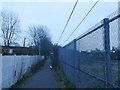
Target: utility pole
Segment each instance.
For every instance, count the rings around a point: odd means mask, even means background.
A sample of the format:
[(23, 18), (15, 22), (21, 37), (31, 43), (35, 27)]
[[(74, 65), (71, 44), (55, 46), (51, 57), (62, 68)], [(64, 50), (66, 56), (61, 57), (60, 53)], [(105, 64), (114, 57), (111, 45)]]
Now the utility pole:
[(41, 55), (41, 40), (43, 37), (41, 34), (39, 37), (39, 55)]
[(40, 40), (39, 43), (39, 55), (41, 55), (41, 38), (38, 40)]
[(25, 47), (25, 42), (26, 38), (24, 38), (23, 47)]

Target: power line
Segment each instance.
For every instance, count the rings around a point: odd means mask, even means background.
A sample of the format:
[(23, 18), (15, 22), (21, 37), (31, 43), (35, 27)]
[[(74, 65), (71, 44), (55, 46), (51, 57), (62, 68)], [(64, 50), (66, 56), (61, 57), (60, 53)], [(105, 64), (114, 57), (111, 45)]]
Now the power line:
[(73, 13), (78, 2), (78, 0), (77, 0), (74, 6), (70, 15), (68, 19), (62, 32), (57, 42), (57, 44), (58, 44), (66, 28), (71, 17)]
[(64, 45), (65, 43), (66, 42), (68, 41), (69, 39), (78, 28), (86, 18), (92, 10), (96, 5), (97, 4), (99, 0), (97, 0), (95, 3), (87, 13), (85, 16), (77, 26), (74, 30), (66, 40), (66, 41), (65, 40)]

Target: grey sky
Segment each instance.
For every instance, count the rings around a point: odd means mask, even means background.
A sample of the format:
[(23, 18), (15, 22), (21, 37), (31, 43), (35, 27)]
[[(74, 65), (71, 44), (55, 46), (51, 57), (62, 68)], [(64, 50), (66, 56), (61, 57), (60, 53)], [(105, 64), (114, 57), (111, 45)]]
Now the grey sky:
[[(21, 27), (22, 31), (21, 36), (21, 40), (23, 40), (23, 37), (28, 37), (26, 33), (28, 29), (28, 25), (29, 26), (33, 24), (38, 25), (40, 24), (45, 25), (50, 29), (49, 31), (52, 38), (52, 42), (55, 43), (56, 43), (62, 31), (65, 24), (72, 9), (75, 2), (36, 2), (38, 3), (32, 2), (33, 3), (27, 2), (3, 2), (2, 5), (2, 9), (7, 10), (13, 11), (19, 15), (21, 22)], [(69, 40), (69, 41), (65, 43), (67, 43), (73, 39), (77, 37), (84, 32), (101, 20), (116, 10), (117, 10), (117, 2), (99, 2), (93, 10), (85, 20), (82, 24), (73, 35)], [(67, 27), (64, 34), (63, 35), (61, 39), (59, 44), (63, 44), (63, 43), (66, 39), (79, 23), (84, 16), (87, 12), (92, 6), (95, 3), (93, 2), (79, 2)], [(117, 1), (119, 0), (114, 0)], [(21, 42), (22, 44), (22, 41)]]

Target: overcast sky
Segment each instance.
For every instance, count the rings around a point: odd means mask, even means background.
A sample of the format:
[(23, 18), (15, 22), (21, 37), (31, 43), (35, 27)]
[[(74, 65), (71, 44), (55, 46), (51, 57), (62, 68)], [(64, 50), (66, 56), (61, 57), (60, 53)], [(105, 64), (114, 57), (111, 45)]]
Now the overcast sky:
[[(7, 1), (0, 4), (0, 9), (11, 11), (12, 11), (18, 14), (20, 18), (21, 22), (21, 36), (20, 34), (21, 40), (20, 42), (21, 44), (24, 37), (28, 37), (26, 33), (28, 30), (28, 26), (33, 25), (31, 24), (38, 25), (44, 25), (48, 27), (49, 29), (50, 34), (52, 38), (52, 42), (55, 43), (56, 43), (59, 37), (70, 14), (75, 2), (31, 2), (7, 2)], [(100, 2), (96, 5), (92, 11), (81, 25), (73, 35), (66, 43), (70, 42), (73, 39), (77, 37), (84, 32), (107, 16), (113, 12), (117, 10), (118, 6), (117, 3), (120, 0), (115, 0), (116, 2)], [(79, 23), (81, 20), (92, 6), (95, 2), (79, 2), (68, 25), (59, 43), (59, 44), (63, 44), (63, 43), (66, 39), (71, 33)]]

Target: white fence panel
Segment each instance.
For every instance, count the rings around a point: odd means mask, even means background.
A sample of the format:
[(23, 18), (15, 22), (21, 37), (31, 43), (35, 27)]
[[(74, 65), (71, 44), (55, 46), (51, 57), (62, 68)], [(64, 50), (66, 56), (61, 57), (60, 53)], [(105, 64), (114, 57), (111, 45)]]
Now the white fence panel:
[(2, 88), (10, 87), (14, 82), (14, 76), (15, 72), (14, 74), (15, 65), (14, 62), (15, 64), (14, 60), (14, 56), (5, 56), (3, 57), (2, 58)]
[(0, 55), (0, 90), (2, 89), (2, 55)]
[(19, 80), (21, 78), (22, 74), (22, 69), (21, 71), (22, 67), (22, 56), (18, 56), (16, 57), (15, 55), (15, 61), (14, 59), (15, 65), (15, 70), (14, 68), (15, 72), (15, 76), (14, 74), (15, 81), (13, 82), (16, 83), (18, 79)]
[(1, 83), (0, 81), (0, 84), (2, 83), (2, 86), (1, 84), (0, 89), (3, 88), (8, 88), (12, 85), (16, 83), (26, 72), (32, 65), (37, 63), (38, 61), (42, 60), (41, 56), (37, 56), (36, 54), (36, 56), (32, 56), (24, 55), (25, 56), (21, 55), (22, 56), (18, 55), (19, 56), (13, 55), (15, 56), (11, 55), (12, 56), (8, 55), (10, 56), (1, 56), (0, 58), (2, 58), (2, 60), (0, 60), (1, 61), (0, 63), (3, 65), (0, 65), (2, 69), (2, 72), (0, 72), (0, 75), (2, 75), (0, 79)]

